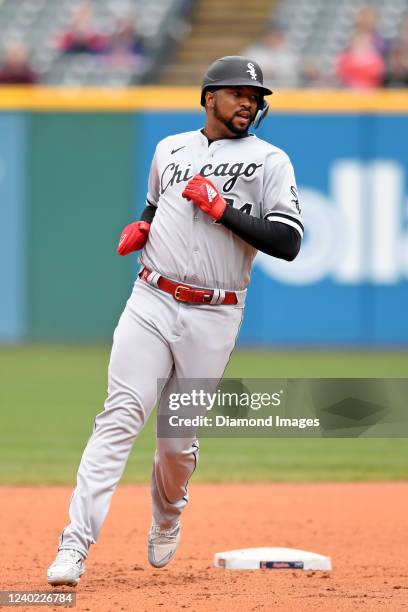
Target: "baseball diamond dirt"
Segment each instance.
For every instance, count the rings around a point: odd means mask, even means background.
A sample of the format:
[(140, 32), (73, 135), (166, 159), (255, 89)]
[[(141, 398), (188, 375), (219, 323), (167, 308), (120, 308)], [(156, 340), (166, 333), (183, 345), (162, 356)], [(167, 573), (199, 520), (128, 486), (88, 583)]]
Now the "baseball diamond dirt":
[[(146, 558), (146, 540), (151, 518), (147, 486), (120, 486), (98, 544), (92, 548), (83, 578), (76, 589), (76, 611), (156, 611), (248, 611), (263, 610), (309, 612), (313, 610), (367, 612), (408, 610), (408, 570), (406, 559), (408, 524), (408, 483), (391, 483), (247, 484), (191, 485), (191, 502), (183, 517), (182, 543), (173, 562), (161, 571), (150, 567)], [(5, 487), (1, 491), (0, 519), (2, 527), (0, 538), (1, 561), (0, 590), (34, 590), (49, 591), (45, 569), (55, 554), (53, 543), (66, 516), (67, 503), (72, 491), (71, 487)], [(331, 573), (285, 570), (233, 571), (212, 568), (212, 558), (216, 551), (259, 546), (279, 546), (301, 548), (332, 556), (334, 569)]]

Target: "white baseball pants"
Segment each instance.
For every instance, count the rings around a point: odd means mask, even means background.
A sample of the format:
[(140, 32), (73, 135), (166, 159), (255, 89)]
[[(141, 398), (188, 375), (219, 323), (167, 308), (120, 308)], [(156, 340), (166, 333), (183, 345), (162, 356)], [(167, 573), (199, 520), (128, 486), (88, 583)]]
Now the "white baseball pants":
[[(142, 429), (158, 399), (157, 380), (173, 378), (221, 378), (235, 344), (243, 313), (243, 305), (231, 306), (191, 305), (178, 302), (170, 295), (138, 279), (115, 331), (108, 373), (108, 395), (103, 411), (96, 416), (94, 429), (85, 449), (78, 469), (77, 484), (72, 496), (69, 509), (70, 523), (61, 534), (59, 549), (76, 549), (86, 557), (91, 544), (95, 543), (110, 506), (112, 495), (121, 477), (134, 441)], [(188, 501), (187, 483), (195, 468), (198, 458), (198, 442), (193, 438), (158, 438), (151, 479), (152, 511), (154, 520), (164, 528), (174, 525)]]

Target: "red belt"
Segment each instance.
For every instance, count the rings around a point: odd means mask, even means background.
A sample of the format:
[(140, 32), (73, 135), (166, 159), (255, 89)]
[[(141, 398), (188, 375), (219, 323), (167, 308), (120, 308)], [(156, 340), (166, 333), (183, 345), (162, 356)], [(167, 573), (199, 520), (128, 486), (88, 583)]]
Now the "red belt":
[[(178, 283), (164, 277), (144, 267), (138, 276), (146, 282), (173, 296), (176, 301), (183, 302), (204, 304), (229, 305), (234, 305), (238, 303), (236, 292), (229, 291), (205, 289), (200, 289), (183, 284)], [(217, 296), (216, 300), (213, 299)]]

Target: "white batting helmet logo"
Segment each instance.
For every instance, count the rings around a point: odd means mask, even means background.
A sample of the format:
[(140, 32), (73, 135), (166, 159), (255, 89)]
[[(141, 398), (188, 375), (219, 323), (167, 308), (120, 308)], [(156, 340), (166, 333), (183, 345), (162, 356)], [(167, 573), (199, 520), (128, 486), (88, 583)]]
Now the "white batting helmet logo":
[(253, 80), (257, 80), (257, 76), (254, 65), (254, 64), (250, 62), (247, 64), (248, 70), (245, 72), (248, 72)]

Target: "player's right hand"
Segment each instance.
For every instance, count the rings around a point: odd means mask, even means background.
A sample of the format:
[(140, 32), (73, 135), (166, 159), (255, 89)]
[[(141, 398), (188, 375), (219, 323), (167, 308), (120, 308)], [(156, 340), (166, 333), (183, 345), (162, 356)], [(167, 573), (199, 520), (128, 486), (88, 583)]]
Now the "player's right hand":
[(150, 228), (150, 223), (143, 221), (138, 221), (127, 225), (122, 231), (117, 249), (117, 253), (122, 256), (124, 256), (132, 252), (142, 249), (145, 245), (147, 241)]
[(211, 181), (199, 174), (196, 174), (187, 184), (182, 193), (183, 197), (190, 200), (204, 212), (209, 215), (214, 219), (218, 221), (222, 216), (227, 206), (227, 202), (221, 195)]

